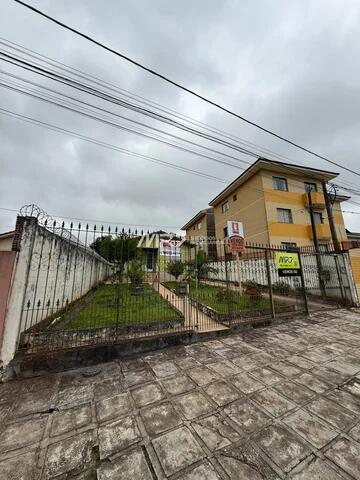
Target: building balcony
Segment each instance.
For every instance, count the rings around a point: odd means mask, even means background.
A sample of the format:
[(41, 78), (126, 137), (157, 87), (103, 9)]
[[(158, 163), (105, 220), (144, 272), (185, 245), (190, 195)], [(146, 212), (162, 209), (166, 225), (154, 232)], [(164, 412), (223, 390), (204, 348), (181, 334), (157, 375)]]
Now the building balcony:
[[(312, 204), (314, 208), (323, 209), (326, 205), (324, 196), (322, 192), (310, 192), (311, 200)], [(305, 206), (309, 207), (309, 202), (308, 193), (304, 193), (303, 196)]]
[[(331, 232), (330, 228), (328, 224), (316, 224), (315, 227), (316, 232), (318, 241), (330, 241), (331, 239)], [(309, 226), (311, 238), (313, 237), (312, 233), (312, 229), (311, 226)]]

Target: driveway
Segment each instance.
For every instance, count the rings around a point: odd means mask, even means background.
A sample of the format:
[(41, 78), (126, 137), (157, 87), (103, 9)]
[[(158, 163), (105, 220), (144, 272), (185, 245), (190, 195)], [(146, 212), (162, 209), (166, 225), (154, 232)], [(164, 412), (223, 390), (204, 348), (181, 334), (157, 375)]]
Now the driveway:
[(251, 332), (220, 337), (215, 340), (156, 351), (128, 360), (119, 360), (93, 367), (11, 382), (0, 386), (0, 480), (58, 479), (145, 480), (163, 479), (200, 480), (250, 480), (290, 478), (296, 480), (335, 480), (360, 478), (360, 315), (354, 311), (338, 310), (266, 328), (255, 329)]

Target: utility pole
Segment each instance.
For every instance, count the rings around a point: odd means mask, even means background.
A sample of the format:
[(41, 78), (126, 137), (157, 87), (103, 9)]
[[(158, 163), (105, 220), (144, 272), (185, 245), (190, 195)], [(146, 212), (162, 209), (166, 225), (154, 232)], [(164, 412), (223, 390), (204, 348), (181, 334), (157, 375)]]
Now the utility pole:
[(324, 196), (328, 219), (332, 238), (333, 243), (335, 252), (338, 253), (341, 251), (339, 242), (335, 226), (333, 215), (332, 207), (327, 189), (325, 180), (322, 180), (322, 187)]
[(321, 257), (320, 252), (319, 245), (316, 228), (316, 225), (314, 217), (314, 212), (311, 194), (310, 190), (307, 194), (310, 217), (311, 221), (311, 225), (315, 250), (316, 261), (318, 270), (319, 279), (319, 283), (322, 296), (326, 296), (326, 290), (324, 281), (323, 277)]

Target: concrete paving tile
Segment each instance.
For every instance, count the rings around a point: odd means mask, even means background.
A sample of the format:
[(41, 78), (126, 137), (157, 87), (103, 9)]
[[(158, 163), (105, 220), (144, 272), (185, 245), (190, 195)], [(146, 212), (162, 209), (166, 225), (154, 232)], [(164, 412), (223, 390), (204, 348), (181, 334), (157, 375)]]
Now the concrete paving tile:
[(184, 415), (188, 419), (193, 419), (201, 415), (209, 413), (215, 409), (212, 404), (208, 401), (202, 393), (198, 391), (192, 391), (185, 394), (174, 398), (174, 400), (180, 408)]
[(239, 445), (227, 448), (217, 455), (217, 459), (228, 475), (231, 480), (279, 480), (278, 476), (262, 458), (252, 445), (247, 444), (245, 445)]
[(326, 397), (355, 413), (360, 414), (360, 397), (359, 397), (341, 389), (336, 389), (325, 395)]
[(296, 472), (291, 476), (291, 480), (342, 480), (345, 478), (339, 474), (333, 469), (329, 463), (323, 460), (317, 458), (309, 463), (305, 464), (301, 470)]
[(358, 398), (360, 398), (360, 380), (355, 378), (353, 378), (340, 388), (343, 390), (357, 397)]
[(354, 365), (353, 363), (347, 362), (341, 359), (335, 359), (325, 364), (326, 367), (334, 370), (340, 373), (350, 376), (355, 375), (360, 371), (360, 367), (358, 364)]
[(299, 405), (303, 405), (313, 398), (316, 394), (314, 391), (310, 390), (304, 386), (296, 383), (292, 381), (286, 381), (288, 382), (281, 383), (274, 386), (273, 388), (280, 393), (291, 400)]
[(133, 358), (135, 359), (124, 360), (120, 362), (120, 367), (123, 373), (124, 372), (140, 370), (144, 370), (148, 368), (146, 361), (142, 358)]
[(310, 370), (316, 367), (316, 364), (310, 360), (303, 357), (302, 358), (300, 354), (299, 355), (295, 355), (285, 358), (288, 362), (305, 370)]
[(245, 399), (241, 399), (228, 406), (224, 409), (224, 413), (229, 416), (229, 418), (239, 426), (241, 430), (248, 434), (252, 433), (270, 423), (271, 421), (270, 417), (266, 414), (259, 408), (249, 401)]
[(122, 394), (109, 398), (104, 399), (96, 403), (96, 413), (98, 421), (102, 422), (129, 414), (131, 411), (131, 404), (127, 393), (122, 393)]
[(190, 471), (178, 477), (178, 480), (222, 480), (221, 478), (208, 461), (205, 461)]
[(99, 480), (154, 480), (152, 475), (142, 448), (137, 448), (137, 449), (123, 455), (110, 462), (102, 463), (97, 472)]
[(252, 370), (251, 374), (256, 378), (262, 382), (267, 385), (270, 385), (284, 381), (284, 376), (281, 375), (276, 372), (265, 367), (264, 367), (253, 370)]
[(162, 380), (162, 384), (168, 393), (172, 395), (177, 395), (195, 389), (196, 385), (190, 378), (185, 375), (178, 375), (171, 378), (167, 378)]
[(317, 393), (322, 393), (332, 387), (331, 386), (330, 384), (329, 384), (309, 373), (305, 373), (297, 377), (293, 380), (301, 384)]
[(60, 435), (85, 426), (92, 422), (92, 417), (91, 404), (85, 404), (65, 410), (58, 411), (53, 414), (51, 429), (51, 436)]
[(130, 387), (144, 383), (154, 380), (154, 377), (152, 373), (149, 369), (145, 369), (147, 370), (134, 370), (124, 371), (125, 385), (128, 387)]
[(312, 415), (305, 410), (301, 409), (287, 416), (282, 420), (286, 424), (314, 446), (319, 449), (323, 448), (327, 444), (338, 435), (338, 432), (334, 429), (320, 421), (318, 417)]
[(232, 377), (228, 379), (235, 387), (245, 394), (249, 394), (261, 389), (265, 388), (265, 385), (250, 374), (243, 372)]
[(101, 426), (98, 429), (100, 457), (102, 459), (106, 458), (115, 453), (120, 451), (124, 448), (131, 446), (140, 440), (140, 434), (134, 417), (126, 417), (112, 423)]
[(209, 368), (213, 370), (222, 377), (227, 377), (235, 374), (240, 372), (241, 370), (240, 368), (230, 362), (230, 361), (225, 360), (223, 361), (218, 362), (210, 364), (209, 363)]
[(125, 390), (124, 386), (120, 380), (110, 378), (112, 379), (106, 379), (100, 382), (95, 383), (94, 388), (94, 395), (95, 401), (112, 397), (121, 393)]
[(240, 436), (231, 426), (226, 420), (219, 415), (213, 415), (194, 422), (191, 424), (199, 436), (209, 449), (213, 451), (226, 447), (239, 440)]
[(356, 479), (360, 478), (360, 446), (356, 443), (349, 440), (345, 438), (341, 438), (333, 444), (331, 446), (325, 453), (325, 456), (340, 467), (347, 473), (352, 476)]
[(31, 452), (23, 453), (20, 455), (6, 460), (0, 461), (0, 480), (36, 480), (40, 478), (41, 473), (41, 469), (37, 465), (37, 461), (38, 453), (36, 450)]
[(301, 369), (291, 364), (284, 361), (280, 361), (282, 362), (272, 363), (271, 366), (272, 370), (274, 370), (279, 373), (285, 376), (286, 377), (292, 377), (301, 375), (303, 372)]
[(94, 390), (94, 384), (84, 384), (86, 385), (74, 386), (70, 386), (65, 388), (59, 392), (58, 401), (57, 403), (58, 407), (62, 407), (66, 406), (77, 405), (83, 403), (88, 403), (93, 400)]
[(187, 371), (188, 374), (191, 378), (193, 380), (200, 386), (202, 386), (212, 382), (219, 379), (219, 375), (210, 369), (206, 367), (202, 366), (203, 367), (196, 367)]
[(221, 380), (208, 385), (204, 389), (205, 391), (217, 405), (222, 406), (232, 402), (237, 399), (238, 399), (240, 395), (238, 391), (233, 387), (224, 381)]
[(0, 452), (2, 453), (18, 449), (27, 445), (33, 445), (41, 441), (47, 421), (48, 417), (47, 415), (39, 418), (34, 418), (15, 423), (9, 424), (1, 431), (0, 444)]
[(10, 416), (14, 418), (22, 417), (38, 413), (46, 413), (49, 409), (54, 407), (55, 399), (55, 395), (52, 389), (50, 390), (28, 391), (17, 396), (12, 398), (13, 408), (11, 409)]
[(179, 370), (175, 363), (171, 361), (161, 361), (159, 362), (151, 365), (151, 367), (155, 374), (157, 378), (162, 378), (175, 375), (179, 372)]
[(60, 441), (49, 446), (47, 450), (44, 468), (44, 478), (49, 479), (69, 472), (78, 473), (92, 463), (92, 449), (95, 443), (93, 433), (89, 431)]
[(164, 398), (164, 394), (158, 384), (154, 383), (150, 383), (133, 389), (131, 393), (137, 406), (140, 407), (153, 403), (160, 400)]
[(152, 441), (155, 450), (159, 460), (164, 470), (166, 475), (171, 475), (183, 469), (204, 458), (205, 454), (189, 430), (186, 427), (182, 427), (162, 435)]
[(240, 368), (245, 371), (250, 371), (260, 366), (261, 362), (261, 361), (256, 358), (256, 354), (253, 353), (253, 354), (245, 356), (237, 357), (233, 359), (232, 360), (233, 363)]
[(358, 416), (334, 402), (325, 398), (319, 398), (306, 406), (305, 408), (311, 413), (318, 416), (327, 422), (330, 423), (338, 429), (341, 430), (345, 430), (349, 428), (357, 420)]
[(183, 370), (186, 370), (201, 365), (199, 361), (198, 361), (193, 357), (189, 355), (186, 355), (179, 358), (175, 358), (174, 361), (179, 368)]
[(219, 349), (216, 349), (216, 354), (219, 355), (225, 359), (230, 360), (235, 358), (239, 356), (239, 353), (237, 349), (229, 347), (224, 345), (224, 347)]
[(360, 424), (359, 422), (356, 426), (351, 429), (348, 433), (353, 439), (360, 443)]
[(347, 379), (348, 381), (348, 375), (345, 375), (336, 371), (331, 368), (327, 368), (326, 366), (322, 365), (322, 366), (315, 368), (311, 371), (312, 374), (326, 382), (331, 384), (334, 385), (340, 385), (346, 381)]
[(150, 436), (154, 436), (176, 427), (180, 425), (182, 421), (180, 417), (170, 402), (166, 402), (159, 405), (152, 406), (143, 408), (140, 413), (146, 429)]
[(269, 389), (259, 391), (252, 394), (251, 398), (257, 402), (264, 409), (273, 416), (277, 417), (282, 415), (288, 411), (295, 408), (296, 404), (281, 395), (271, 388), (267, 388)]
[(257, 435), (256, 442), (279, 468), (280, 467), (284, 472), (288, 472), (309, 455), (311, 452), (307, 445), (298, 435), (290, 433), (283, 427), (279, 425), (271, 425)]

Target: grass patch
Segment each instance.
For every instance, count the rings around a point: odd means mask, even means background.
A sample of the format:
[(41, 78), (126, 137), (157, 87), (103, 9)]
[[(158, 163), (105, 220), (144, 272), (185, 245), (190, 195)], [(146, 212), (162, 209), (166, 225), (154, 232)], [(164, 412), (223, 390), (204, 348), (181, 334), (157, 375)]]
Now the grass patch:
[[(199, 282), (197, 288), (195, 282), (191, 282), (189, 288), (190, 297), (211, 308), (219, 313), (229, 313), (247, 310), (264, 310), (270, 308), (270, 302), (268, 298), (262, 298), (258, 300), (254, 300), (246, 295), (242, 295), (235, 290), (226, 290), (226, 288), (220, 286), (207, 284)], [(174, 281), (162, 282), (167, 288), (174, 290), (176, 289), (176, 282)], [(275, 300), (274, 302), (275, 307), (283, 304)]]
[(139, 296), (131, 295), (131, 288), (129, 284), (121, 284), (119, 285), (103, 285), (97, 290), (85, 304), (70, 309), (54, 324), (52, 328), (80, 329), (85, 328), (107, 327), (118, 325), (127, 326), (159, 322), (180, 319), (182, 315), (149, 285), (144, 284), (144, 294)]

